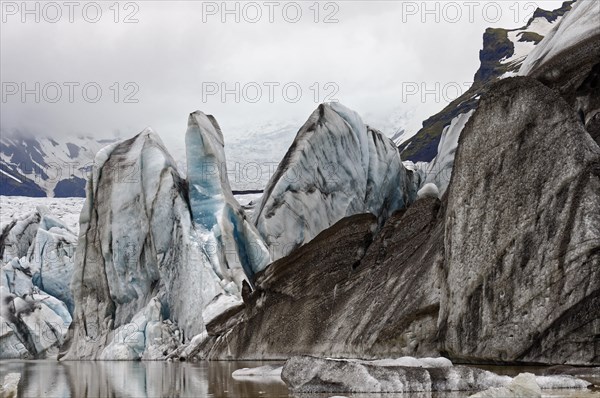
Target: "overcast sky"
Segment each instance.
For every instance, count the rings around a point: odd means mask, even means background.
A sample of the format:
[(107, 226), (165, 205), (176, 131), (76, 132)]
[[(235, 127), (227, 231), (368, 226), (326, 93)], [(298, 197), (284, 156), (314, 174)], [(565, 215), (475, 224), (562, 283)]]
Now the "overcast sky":
[[(457, 93), (456, 87), (468, 85), (478, 67), (483, 31), (490, 26), (513, 28), (523, 26), (536, 8), (556, 9), (562, 1), (510, 1), (449, 2), (352, 1), (320, 2), (315, 6), (314, 1), (240, 3), (226, 2), (231, 14), (223, 14), (223, 2), (175, 1), (153, 1), (121, 2), (116, 8), (112, 2), (80, 3), (71, 7), (57, 1), (58, 7), (32, 2), (26, 4), (33, 13), (24, 13), (21, 2), (2, 2), (2, 23), (0, 35), (2, 95), (1, 130), (18, 129), (37, 134), (57, 135), (80, 134), (99, 137), (130, 136), (149, 126), (155, 129), (172, 149), (182, 144), (189, 112), (198, 109), (216, 116), (224, 131), (226, 141), (244, 134), (245, 127), (282, 122), (302, 123), (320, 101), (335, 99), (359, 112), (368, 123), (383, 128), (392, 122), (416, 130), (423, 119), (443, 108)], [(422, 101), (421, 93), (407, 95), (416, 87), (434, 88), (437, 82), (443, 88), (438, 99), (431, 93)], [(22, 88), (33, 90), (22, 98)], [(222, 88), (230, 90), (223, 100)], [(57, 100), (57, 88), (61, 88), (61, 97)]]

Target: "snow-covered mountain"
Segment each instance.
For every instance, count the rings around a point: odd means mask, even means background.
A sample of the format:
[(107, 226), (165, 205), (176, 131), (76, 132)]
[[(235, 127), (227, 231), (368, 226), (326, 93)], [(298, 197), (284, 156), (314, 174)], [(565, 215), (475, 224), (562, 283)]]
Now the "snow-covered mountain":
[(423, 127), (410, 139), (402, 140), (399, 146), (403, 160), (409, 160), (415, 162), (431, 162), (438, 153), (438, 145), (445, 129), (458, 117), (474, 110), (477, 106), (479, 99), (487, 90), (490, 84), (500, 79), (516, 75), (528, 54), (557, 26), (567, 12), (571, 10), (574, 1), (567, 1), (559, 8), (552, 11), (537, 9), (526, 25), (517, 29), (488, 28), (483, 36), (483, 47), (480, 53), (480, 67), (475, 75), (472, 87), (437, 114), (432, 116), (423, 122)]
[(99, 140), (89, 137), (35, 137), (13, 132), (2, 131), (0, 142), (0, 195), (13, 196), (46, 197), (85, 197), (85, 185), (88, 173), (92, 167), (95, 154), (102, 148), (115, 140)]

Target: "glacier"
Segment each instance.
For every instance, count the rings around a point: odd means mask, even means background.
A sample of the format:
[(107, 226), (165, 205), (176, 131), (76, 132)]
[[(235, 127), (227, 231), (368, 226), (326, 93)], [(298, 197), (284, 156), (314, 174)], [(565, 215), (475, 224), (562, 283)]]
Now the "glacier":
[(401, 209), (414, 201), (416, 197), (416, 190), (413, 184), (413, 173), (404, 167), (395, 144), (381, 133), (365, 125), (358, 114), (338, 103), (320, 104), (303, 126), (267, 186), (259, 206), (255, 209), (254, 220), (256, 227), (269, 246), (273, 261), (283, 257), (296, 248), (308, 242), (324, 230), (343, 218), (351, 215), (370, 212), (376, 216), (381, 224), (395, 211)]

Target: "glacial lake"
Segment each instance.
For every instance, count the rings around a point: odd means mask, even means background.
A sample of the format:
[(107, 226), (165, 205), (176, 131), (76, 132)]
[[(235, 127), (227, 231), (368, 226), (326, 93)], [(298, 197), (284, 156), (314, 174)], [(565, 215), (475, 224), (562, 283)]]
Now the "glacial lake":
[[(15, 372), (21, 374), (18, 397), (56, 397), (60, 398), (113, 397), (130, 397), (143, 398), (147, 397), (240, 398), (281, 398), (285, 397), (312, 398), (326, 398), (339, 395), (355, 398), (460, 398), (468, 396), (474, 392), (444, 393), (378, 394), (292, 394), (282, 382), (277, 379), (236, 380), (232, 376), (232, 372), (238, 369), (276, 363), (272, 362), (243, 361), (219, 362), (99, 362), (82, 361), (60, 362), (50, 360), (34, 361), (6, 360), (0, 362), (0, 380), (4, 380), (6, 374)], [(545, 397), (599, 397), (600, 393), (586, 390), (556, 390), (543, 392)], [(524, 368), (494, 367), (488, 369), (496, 372), (513, 376), (522, 371), (528, 371), (538, 374), (542, 373), (543, 368)], [(591, 382), (600, 380), (600, 368), (581, 370)]]

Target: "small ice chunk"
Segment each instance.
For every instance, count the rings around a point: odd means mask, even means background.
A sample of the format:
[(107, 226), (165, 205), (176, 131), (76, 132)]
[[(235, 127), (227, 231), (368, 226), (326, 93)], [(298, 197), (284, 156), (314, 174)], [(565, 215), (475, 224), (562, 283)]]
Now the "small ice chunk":
[(509, 398), (513, 397), (526, 398), (541, 398), (542, 394), (540, 386), (537, 384), (535, 375), (531, 373), (521, 373), (513, 379), (509, 385), (505, 387), (501, 387), (491, 388), (470, 396), (470, 398)]
[(439, 198), (439, 190), (437, 186), (433, 183), (426, 183), (417, 193), (417, 199), (419, 199), (429, 197)]
[(268, 365), (252, 368), (244, 368), (236, 370), (232, 374), (233, 379), (240, 381), (244, 381), (262, 383), (279, 383), (283, 384), (281, 377), (283, 366), (273, 365)]
[(207, 306), (202, 313), (202, 316), (205, 324), (208, 324), (220, 315), (232, 308), (243, 305), (243, 301), (236, 296), (223, 294), (220, 294), (212, 300)]

